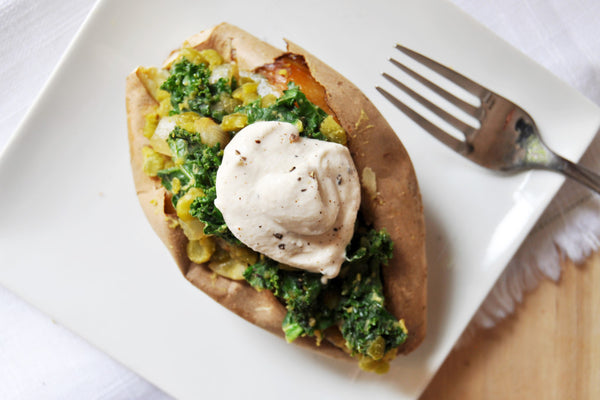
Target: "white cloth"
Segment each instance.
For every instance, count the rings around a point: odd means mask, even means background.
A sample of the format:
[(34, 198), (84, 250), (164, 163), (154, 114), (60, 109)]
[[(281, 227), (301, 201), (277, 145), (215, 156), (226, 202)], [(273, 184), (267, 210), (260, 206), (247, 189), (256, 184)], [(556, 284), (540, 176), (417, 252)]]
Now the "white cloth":
[[(0, 399), (17, 399), (59, 398), (64, 399), (99, 398), (156, 399), (169, 398), (164, 393), (74, 335), (0, 286)], [(600, 0), (499, 0), (492, 2), (473, 0), (452, 1), (508, 41), (600, 105), (600, 26), (597, 22), (600, 12)], [(38, 93), (93, 5), (94, 0), (0, 0), (0, 94), (0, 149), (4, 146)], [(558, 248), (567, 256), (578, 262), (600, 245), (600, 200), (571, 181), (566, 184), (508, 267), (494, 290), (474, 320), (472, 326), (492, 326), (499, 319), (513, 311), (515, 302), (522, 300), (524, 291), (533, 288), (542, 277), (557, 279), (560, 274)], [(585, 157), (584, 163), (600, 171), (600, 140), (596, 140)]]

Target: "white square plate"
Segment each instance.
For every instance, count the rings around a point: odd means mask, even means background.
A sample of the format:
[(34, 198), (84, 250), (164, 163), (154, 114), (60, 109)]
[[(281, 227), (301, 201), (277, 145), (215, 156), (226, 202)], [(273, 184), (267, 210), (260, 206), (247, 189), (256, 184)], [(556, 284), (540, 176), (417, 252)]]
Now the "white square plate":
[[(534, 117), (549, 145), (571, 159), (579, 159), (600, 125), (600, 113), (597, 107), (443, 0), (269, 2), (265, 1), (131, 1), (103, 0), (95, 8), (0, 160), (0, 283), (167, 392), (179, 398), (284, 398), (376, 398), (413, 399), (419, 396), (526, 235), (558, 189), (563, 178), (543, 171), (506, 177), (476, 167), (436, 142), (390, 105), (373, 88), (384, 83), (378, 73), (391, 69), (387, 62), (396, 41), (443, 62), (522, 105)], [(223, 21), (231, 22), (281, 48), (283, 36), (301, 45), (357, 84), (390, 121), (412, 158), (422, 190), (428, 232), (429, 284), (428, 337), (416, 352), (395, 361), (389, 374), (381, 376), (360, 372), (354, 364), (330, 360), (285, 343), (228, 312), (182, 278), (164, 246), (153, 233), (138, 204), (130, 173), (124, 99), (124, 77), (138, 65), (158, 65), (185, 37)]]

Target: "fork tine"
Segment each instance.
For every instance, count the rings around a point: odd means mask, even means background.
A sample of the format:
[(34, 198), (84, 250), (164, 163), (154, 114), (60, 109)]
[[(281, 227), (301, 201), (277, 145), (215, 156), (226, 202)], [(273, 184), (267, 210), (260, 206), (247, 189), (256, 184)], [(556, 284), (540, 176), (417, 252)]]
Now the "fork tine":
[(388, 74), (386, 73), (381, 74), (389, 81), (409, 95), (414, 99), (436, 114), (439, 117), (459, 130), (468, 137), (474, 130), (474, 128), (452, 115), (419, 94)]
[(403, 103), (384, 89), (376, 85), (376, 88), (385, 98), (393, 104), (416, 123), (433, 136), (457, 152), (462, 154), (466, 154), (470, 146), (465, 142), (457, 139), (429, 121)]
[(453, 82), (467, 91), (481, 99), (483, 99), (490, 91), (484, 87), (445, 66), (434, 61), (427, 57), (420, 54), (401, 45), (397, 44), (396, 48), (400, 51), (446, 78)]
[(440, 87), (421, 75), (394, 59), (392, 57), (389, 61), (410, 76), (455, 106), (469, 115), (478, 118), (479, 114), (480, 114), (478, 108), (457, 97), (444, 89)]

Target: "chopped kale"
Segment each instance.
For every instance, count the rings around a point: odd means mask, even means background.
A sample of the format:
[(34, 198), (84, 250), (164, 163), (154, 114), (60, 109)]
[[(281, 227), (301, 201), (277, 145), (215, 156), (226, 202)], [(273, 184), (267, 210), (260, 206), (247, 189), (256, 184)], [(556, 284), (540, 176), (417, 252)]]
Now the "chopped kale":
[(269, 290), (276, 296), (280, 296), (280, 276), (279, 274), (280, 270), (277, 263), (274, 261), (265, 257), (262, 257), (257, 263), (250, 266), (244, 271), (244, 277), (249, 284), (259, 291), (265, 290)]
[(389, 236), (385, 231), (367, 230), (363, 227), (359, 227), (347, 249), (349, 255), (341, 273), (342, 279), (338, 316), (341, 323), (340, 330), (352, 352), (369, 355), (374, 358), (381, 357), (386, 352), (401, 345), (407, 339), (407, 334), (396, 318), (385, 309), (383, 287), (381, 276), (381, 268), (388, 263), (392, 256), (393, 244)]
[(393, 254), (393, 244), (388, 234), (383, 230), (378, 231), (374, 229), (366, 229), (365, 225), (359, 221), (355, 233), (352, 240), (346, 248), (346, 258), (347, 262), (356, 264), (371, 261), (375, 261), (386, 266)]
[[(341, 323), (340, 329), (352, 353), (367, 354), (375, 358), (380, 358), (388, 351), (401, 345), (406, 339), (407, 335), (396, 318), (385, 309), (383, 289), (379, 269), (375, 266), (365, 268), (364, 273), (354, 271), (345, 278), (342, 287), (342, 299), (338, 310)], [(383, 349), (377, 353), (373, 347), (378, 345), (381, 341)]]
[(226, 111), (222, 106), (227, 99), (231, 99), (231, 95), (235, 81), (230, 82), (226, 79), (222, 78), (212, 85), (209, 81), (211, 72), (206, 64), (195, 64), (184, 58), (172, 66), (169, 78), (160, 87), (171, 95), (171, 104), (173, 108), (170, 114), (178, 114), (182, 112), (191, 111), (195, 112), (203, 116), (210, 117), (220, 122)]
[(226, 225), (222, 214), (214, 204), (216, 197), (216, 191), (215, 186), (204, 190), (204, 196), (196, 198), (192, 203), (190, 207), (190, 213), (192, 216), (197, 218), (205, 224), (204, 233), (208, 235), (214, 235), (222, 238), (230, 243), (237, 244), (241, 242), (233, 235)]
[[(205, 224), (205, 233), (219, 236), (233, 243), (238, 243), (237, 239), (229, 231), (220, 212), (214, 205), (216, 194), (215, 184), (217, 171), (221, 163), (223, 153), (218, 144), (210, 147), (202, 143), (199, 135), (188, 131), (179, 127), (175, 127), (168, 137), (167, 142), (171, 150), (174, 166), (157, 172), (164, 187), (172, 192), (172, 202), (175, 207), (179, 200), (190, 188), (195, 187), (202, 190), (204, 196), (196, 198), (190, 207), (190, 214), (197, 218)], [(176, 177), (180, 183), (180, 188), (177, 193), (173, 193), (173, 181)]]
[(280, 268), (277, 262), (263, 257), (259, 262), (248, 267), (244, 274), (245, 279), (257, 290), (270, 290), (286, 306), (287, 312), (282, 325), (287, 340), (291, 341), (301, 336), (312, 336), (334, 325), (338, 325), (352, 353), (369, 355), (374, 358), (380, 358), (386, 352), (402, 344), (406, 339), (406, 333), (400, 325), (399, 321), (384, 308), (383, 287), (380, 274), (381, 268), (391, 258), (392, 244), (388, 234), (383, 231), (378, 231), (361, 226), (357, 230), (352, 242), (348, 247), (349, 257), (342, 267), (339, 277), (322, 284), (320, 275), (294, 269)]
[(327, 138), (319, 131), (320, 125), (327, 115), (323, 110), (308, 100), (297, 85), (290, 83), (287, 90), (284, 93), (273, 105), (263, 108), (260, 104), (260, 100), (254, 102), (248, 105), (238, 108), (237, 112), (243, 113), (247, 115), (249, 124), (258, 121), (277, 121), (293, 123), (301, 121), (303, 129), (300, 135), (316, 139), (327, 140)]
[(249, 124), (258, 121), (277, 121), (294, 123), (301, 122), (303, 129), (300, 135), (321, 140), (328, 140), (319, 130), (320, 125), (327, 115), (323, 110), (308, 100), (297, 85), (290, 83), (282, 96), (278, 98), (274, 104), (268, 107), (261, 107), (260, 99), (244, 106), (240, 106), (238, 101), (231, 97), (232, 92), (238, 86), (236, 80), (232, 78), (231, 82), (226, 79), (222, 78), (212, 85), (209, 81), (211, 72), (206, 64), (195, 64), (184, 58), (172, 66), (169, 78), (160, 87), (171, 95), (172, 114), (178, 114), (183, 112), (192, 111), (204, 116), (210, 117), (221, 123), (224, 115), (230, 114), (234, 111), (247, 115)]
[(282, 274), (280, 294), (289, 312), (283, 322), (282, 327), (286, 335), (286, 339), (291, 342), (304, 333), (309, 336), (314, 336), (316, 330), (322, 331), (334, 324), (334, 310), (325, 306), (324, 298), (326, 286), (321, 283), (321, 276), (303, 271), (286, 271)]
[(263, 256), (259, 262), (248, 267), (244, 273), (245, 279), (257, 290), (269, 290), (285, 304), (288, 311), (282, 325), (286, 338), (290, 342), (301, 336), (314, 336), (316, 331), (322, 331), (331, 326), (335, 323), (335, 308), (325, 306), (331, 302), (325, 301), (328, 286), (322, 284), (320, 275), (299, 270), (285, 269), (280, 268), (278, 263)]

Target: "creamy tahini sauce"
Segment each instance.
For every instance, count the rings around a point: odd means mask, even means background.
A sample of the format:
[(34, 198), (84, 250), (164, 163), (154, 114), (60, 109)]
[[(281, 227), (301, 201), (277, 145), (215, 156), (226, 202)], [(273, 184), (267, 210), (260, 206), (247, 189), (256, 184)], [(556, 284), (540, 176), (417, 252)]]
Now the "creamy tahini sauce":
[(360, 202), (360, 185), (357, 172), (347, 148), (339, 144), (301, 137), (293, 124), (280, 122), (257, 122), (246, 127), (237, 133), (225, 149), (222, 163), (217, 173), (215, 205), (221, 212), (229, 229), (241, 241), (254, 250), (282, 263), (313, 272), (320, 272), (327, 278), (336, 277), (345, 258), (345, 248), (351, 239)]

